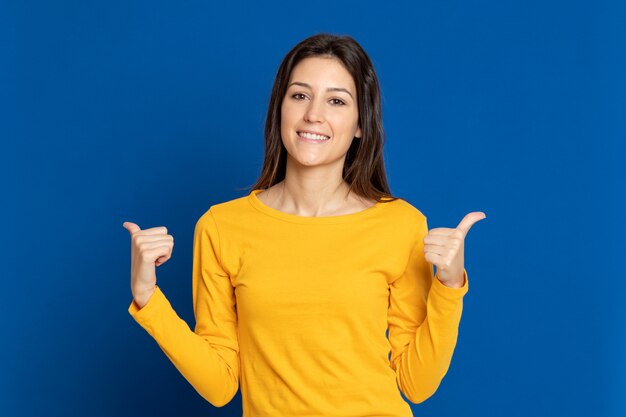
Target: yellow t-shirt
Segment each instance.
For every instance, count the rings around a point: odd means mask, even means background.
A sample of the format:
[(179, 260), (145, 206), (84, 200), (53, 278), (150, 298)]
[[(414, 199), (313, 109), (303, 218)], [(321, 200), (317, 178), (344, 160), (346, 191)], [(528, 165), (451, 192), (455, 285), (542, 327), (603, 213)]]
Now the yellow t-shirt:
[(285, 213), (267, 206), (256, 196), (258, 189), (243, 197), (211, 206), (195, 224), (192, 279), (193, 306), (196, 323), (194, 332), (176, 313), (158, 286), (147, 304), (141, 309), (132, 301), (128, 312), (155, 340), (175, 366), (204, 399), (217, 407), (228, 404), (241, 385), (243, 417), (356, 417), (371, 416), (410, 417), (412, 413), (408, 403), (401, 398), (400, 389), (411, 402), (421, 403), (435, 392), (449, 367), (457, 339), (464, 295), (468, 290), (467, 270), (463, 288), (449, 288), (433, 276), (433, 267), (424, 258), (423, 239), (428, 232), (426, 217), (404, 199), (382, 202), (357, 213), (323, 217), (308, 217)]

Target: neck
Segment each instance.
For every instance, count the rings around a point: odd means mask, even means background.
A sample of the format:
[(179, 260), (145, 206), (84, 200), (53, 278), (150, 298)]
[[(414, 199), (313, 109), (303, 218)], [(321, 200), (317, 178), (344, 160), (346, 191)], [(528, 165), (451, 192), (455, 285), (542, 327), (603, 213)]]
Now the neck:
[(341, 176), (341, 169), (335, 169), (333, 175), (329, 175), (328, 170), (321, 167), (311, 167), (305, 170), (296, 171), (287, 169), (285, 179), (276, 185), (275, 200), (283, 210), (305, 216), (324, 216), (336, 212), (349, 205), (350, 190), (348, 185)]

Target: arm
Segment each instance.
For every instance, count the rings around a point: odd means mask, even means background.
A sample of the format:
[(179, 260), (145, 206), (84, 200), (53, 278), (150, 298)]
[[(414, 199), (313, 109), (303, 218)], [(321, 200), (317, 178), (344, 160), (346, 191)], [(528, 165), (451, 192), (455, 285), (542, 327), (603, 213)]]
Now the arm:
[(196, 321), (195, 331), (191, 331), (186, 322), (180, 319), (158, 286), (148, 302), (141, 308), (133, 301), (128, 310), (131, 315), (154, 339), (169, 359), (200, 395), (213, 405), (219, 407), (228, 403), (237, 392), (239, 381), (239, 351), (234, 291), (229, 278), (220, 263), (220, 246), (217, 226), (210, 210), (197, 221), (194, 232), (192, 282), (194, 313)]
[(390, 363), (395, 372), (398, 387), (412, 403), (421, 403), (434, 394), (448, 370), (456, 343), (463, 305), (462, 300), (468, 289), (467, 273), (464, 269), (464, 285), (459, 288), (448, 287), (434, 277), (432, 265), (425, 260), (423, 239), (428, 233), (427, 222), (425, 216), (418, 226), (417, 241), (412, 249), (405, 272), (390, 284), (390, 303), (388, 312), (389, 336), (392, 352)]

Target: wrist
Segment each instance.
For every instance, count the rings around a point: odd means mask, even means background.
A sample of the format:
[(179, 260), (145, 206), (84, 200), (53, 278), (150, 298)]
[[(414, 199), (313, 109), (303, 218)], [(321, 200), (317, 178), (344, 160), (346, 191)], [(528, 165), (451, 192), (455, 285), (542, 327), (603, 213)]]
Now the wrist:
[(444, 285), (451, 288), (462, 288), (465, 284), (465, 275), (463, 274), (462, 278), (459, 280), (453, 280), (445, 281), (441, 280), (437, 275), (437, 279)]
[(135, 304), (136, 303), (139, 308), (143, 308), (149, 301), (154, 293), (156, 288), (156, 285), (154, 288), (134, 293), (133, 296)]

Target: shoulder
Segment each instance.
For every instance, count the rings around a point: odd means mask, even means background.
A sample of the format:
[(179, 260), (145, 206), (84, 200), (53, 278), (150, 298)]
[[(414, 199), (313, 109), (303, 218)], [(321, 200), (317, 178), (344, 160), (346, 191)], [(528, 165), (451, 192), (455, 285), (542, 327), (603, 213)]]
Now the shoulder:
[(426, 217), (424, 213), (409, 201), (406, 199), (401, 197), (397, 197), (397, 199), (392, 201), (385, 202), (381, 202), (381, 206), (387, 205), (389, 210), (390, 214), (397, 218), (405, 221), (409, 220), (413, 220), (418, 222), (425, 221)]
[(386, 202), (379, 203), (381, 217), (385, 219), (383, 223), (387, 233), (396, 239), (401, 242), (410, 242), (410, 244), (414, 244), (415, 239), (420, 237), (427, 233), (427, 220), (425, 214), (413, 204), (405, 198), (398, 198), (398, 199)]
[(200, 217), (197, 222), (198, 223), (204, 225), (211, 223), (218, 225), (227, 225), (230, 223), (239, 223), (243, 222), (252, 215), (251, 213), (249, 199), (248, 195), (244, 195), (233, 199), (212, 204)]

